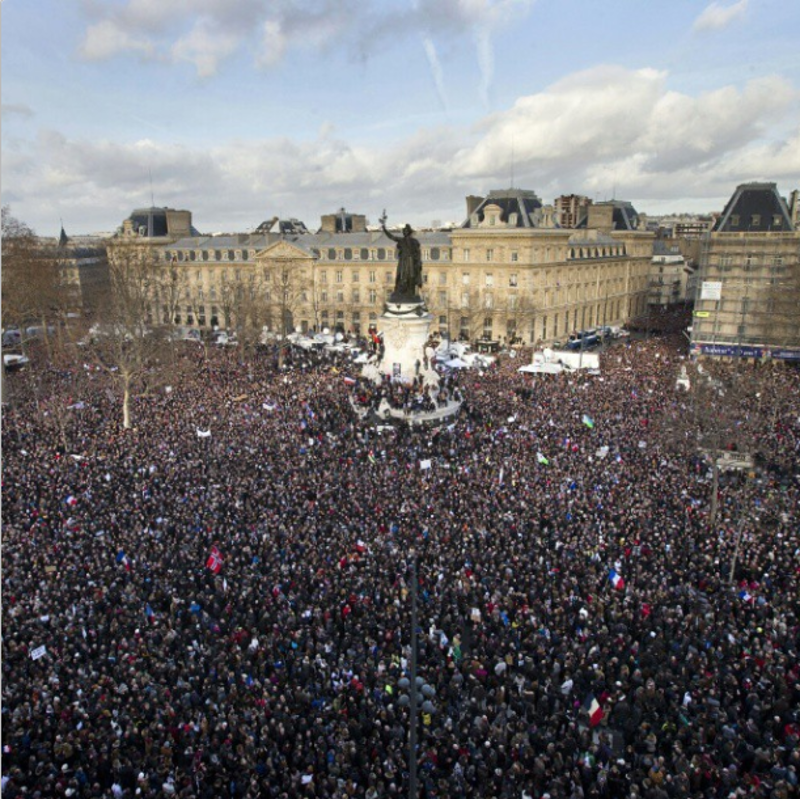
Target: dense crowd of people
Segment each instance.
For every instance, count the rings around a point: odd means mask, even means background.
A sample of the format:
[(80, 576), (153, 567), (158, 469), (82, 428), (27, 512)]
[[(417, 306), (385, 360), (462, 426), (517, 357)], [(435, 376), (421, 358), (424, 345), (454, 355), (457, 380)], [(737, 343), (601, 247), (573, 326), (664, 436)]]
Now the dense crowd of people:
[(755, 472), (730, 472), (720, 480), (718, 510), (711, 520), (711, 473), (691, 433), (692, 394), (674, 385), (685, 355), (675, 340), (653, 339), (604, 351), (599, 375), (529, 376), (516, 371), (529, 353), (459, 375), (462, 410), (441, 427), (360, 423), (350, 400), (357, 367), (298, 352), (279, 369), (268, 352), (241, 364), (238, 352), (188, 350), (170, 382), (134, 399), (131, 429), (122, 429), (119, 396), (105, 374), (91, 367), (28, 370), (6, 377), (2, 438), (2, 779), (4, 797), (397, 797), (407, 795), (409, 713), (403, 687), (410, 671), (412, 592), (418, 601), (418, 672), (426, 687), (416, 751), (420, 796), (535, 799), (799, 797), (800, 753), (800, 374), (783, 366), (746, 367), (738, 430), (757, 455)]

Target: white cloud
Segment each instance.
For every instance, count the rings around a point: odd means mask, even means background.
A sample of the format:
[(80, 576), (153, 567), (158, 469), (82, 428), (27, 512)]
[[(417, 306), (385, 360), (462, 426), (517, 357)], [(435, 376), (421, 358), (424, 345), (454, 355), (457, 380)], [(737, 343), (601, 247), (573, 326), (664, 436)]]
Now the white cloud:
[(695, 21), (692, 26), (693, 30), (698, 32), (718, 30), (726, 27), (735, 20), (743, 16), (747, 8), (749, 0), (739, 0), (731, 5), (726, 6), (718, 2), (713, 2), (705, 8), (705, 9)]
[(172, 56), (175, 61), (187, 61), (195, 66), (198, 77), (203, 78), (211, 77), (217, 72), (220, 62), (236, 51), (239, 39), (234, 35), (223, 31), (214, 30), (208, 22), (200, 20), (187, 35), (182, 37), (172, 46), (171, 51)]
[(117, 22), (109, 19), (100, 22), (88, 28), (79, 52), (86, 60), (103, 60), (124, 53), (134, 53), (147, 57), (153, 56), (155, 49), (154, 44), (146, 38), (133, 36), (121, 28)]
[(313, 228), (322, 214), (343, 206), (374, 217), (386, 206), (391, 218), (426, 224), (432, 217), (462, 218), (464, 196), (507, 186), (514, 146), (515, 185), (536, 190), (547, 201), (565, 191), (609, 197), (615, 185), (617, 197), (658, 201), (691, 197), (729, 197), (737, 183), (754, 179), (781, 180), (791, 187), (800, 184), (800, 123), (795, 115), (790, 136), (777, 136), (798, 98), (798, 89), (782, 78), (770, 77), (693, 96), (669, 90), (667, 73), (607, 66), (575, 74), (536, 94), (521, 98), (508, 110), (488, 116), (478, 128), (445, 127), (421, 129), (407, 139), (373, 147), (355, 146), (342, 139), (330, 124), (322, 124), (316, 139), (296, 143), (284, 138), (222, 142), (210, 149), (145, 139), (128, 143), (84, 141), (49, 132), (25, 147), (19, 141), (3, 156), (3, 184), (15, 190), (15, 214), (36, 228), (46, 230), (68, 207), (95, 221), (91, 226), (113, 228), (136, 206), (150, 202), (149, 173), (152, 177), (156, 203), (192, 209), (198, 229), (244, 230), (274, 213), (300, 217)]

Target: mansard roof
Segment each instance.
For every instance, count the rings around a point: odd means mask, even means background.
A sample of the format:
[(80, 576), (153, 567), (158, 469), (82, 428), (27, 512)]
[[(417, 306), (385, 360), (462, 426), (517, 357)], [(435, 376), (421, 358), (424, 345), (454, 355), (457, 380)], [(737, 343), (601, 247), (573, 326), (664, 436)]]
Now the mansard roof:
[(502, 190), (492, 190), (488, 194), (466, 220), (461, 224), (461, 228), (473, 228), (473, 219), (477, 218), (478, 224), (484, 221), (484, 211), (487, 206), (494, 205), (501, 207), (501, 221), (508, 226), (512, 214), (516, 214), (516, 222), (515, 227), (524, 228), (532, 228), (537, 226), (537, 211), (542, 208), (542, 203), (539, 197), (532, 191), (511, 188)]
[(792, 221), (786, 201), (778, 194), (776, 183), (760, 182), (752, 182), (739, 185), (712, 229), (716, 232), (771, 232), (792, 230)]

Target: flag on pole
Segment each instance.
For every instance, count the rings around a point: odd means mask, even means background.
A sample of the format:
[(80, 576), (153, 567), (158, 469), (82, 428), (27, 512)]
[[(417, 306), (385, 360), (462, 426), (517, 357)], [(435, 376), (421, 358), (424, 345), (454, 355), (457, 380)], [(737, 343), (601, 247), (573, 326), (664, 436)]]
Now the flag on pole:
[(589, 722), (591, 727), (595, 727), (602, 721), (604, 714), (601, 706), (593, 694), (589, 694), (589, 695), (583, 704), (583, 708), (587, 713), (589, 717)]
[(749, 602), (751, 603), (755, 601), (753, 597), (746, 589), (739, 592), (738, 595), (741, 600), (745, 602)]
[(623, 578), (612, 568), (609, 573), (609, 579), (614, 589), (619, 590), (624, 589), (625, 585)]
[(131, 570), (131, 564), (129, 559), (122, 549), (117, 554), (116, 559), (116, 563), (124, 566), (127, 572)]
[(152, 608), (149, 603), (146, 603), (145, 608), (145, 614), (148, 620), (152, 623), (155, 618), (155, 614)]
[(348, 376), (346, 376), (342, 379), (344, 379), (344, 383), (348, 385), (355, 385), (357, 381), (353, 378)]
[(214, 574), (218, 574), (222, 568), (223, 558), (219, 550), (216, 546), (212, 546), (209, 556), (206, 563), (206, 567), (211, 570)]
[(537, 452), (537, 462), (540, 464), (545, 465), (549, 465), (549, 461), (541, 452)]
[(594, 429), (595, 425), (594, 421), (586, 414), (583, 414), (582, 418), (582, 422), (586, 427), (590, 429)]

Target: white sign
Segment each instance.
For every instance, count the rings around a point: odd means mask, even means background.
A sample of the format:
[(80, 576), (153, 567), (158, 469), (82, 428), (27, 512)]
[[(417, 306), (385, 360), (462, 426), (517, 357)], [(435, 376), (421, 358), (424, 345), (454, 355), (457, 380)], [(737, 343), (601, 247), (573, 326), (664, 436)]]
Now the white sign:
[(426, 470), (431, 469), (432, 463), (431, 459), (423, 459), (425, 460), (420, 460), (420, 469), (422, 470)]
[(33, 660), (37, 660), (42, 657), (46, 654), (46, 645), (42, 645), (30, 651), (30, 655)]
[(701, 291), (701, 300), (715, 300), (717, 301), (721, 299), (722, 282), (716, 281), (703, 281)]

